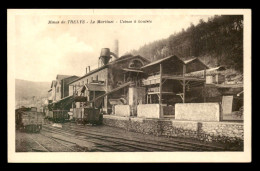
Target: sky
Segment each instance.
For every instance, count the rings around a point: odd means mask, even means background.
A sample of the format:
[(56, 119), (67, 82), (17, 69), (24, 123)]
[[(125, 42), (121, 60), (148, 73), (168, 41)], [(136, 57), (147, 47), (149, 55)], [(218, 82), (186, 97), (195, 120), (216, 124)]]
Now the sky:
[[(98, 58), (102, 48), (109, 48), (113, 51), (115, 38), (119, 41), (119, 57), (133, 49), (137, 49), (143, 45), (161, 39), (167, 38), (172, 34), (180, 32), (183, 28), (185, 29), (189, 27), (191, 23), (198, 24), (200, 19), (207, 21), (210, 16), (206, 15), (118, 15), (32, 15), (17, 15), (15, 18), (15, 78), (33, 81), (45, 82), (50, 82), (55, 79), (57, 74), (83, 76), (86, 72), (85, 68), (90, 65), (92, 69), (97, 68)], [(68, 24), (68, 20), (78, 21), (83, 20), (87, 22), (99, 20), (105, 20), (114, 21), (114, 23), (98, 24), (92, 24), (88, 23), (82, 24), (77, 23), (73, 24)], [(128, 21), (149, 20), (153, 23), (120, 23), (121, 20)], [(65, 24), (48, 24), (49, 21), (65, 21)]]

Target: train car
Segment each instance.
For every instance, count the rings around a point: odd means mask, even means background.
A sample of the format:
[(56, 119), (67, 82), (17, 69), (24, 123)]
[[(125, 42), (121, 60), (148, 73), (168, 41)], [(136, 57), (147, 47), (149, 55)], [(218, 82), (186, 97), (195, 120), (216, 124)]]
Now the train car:
[(37, 112), (37, 108), (33, 107), (31, 108), (27, 108), (23, 107), (19, 109), (16, 109), (15, 113), (16, 117), (16, 129), (28, 132), (40, 132), (41, 128), (42, 130), (42, 126), (44, 123), (44, 119), (45, 117), (43, 112)]
[(69, 120), (69, 115), (67, 110), (53, 110), (53, 121), (56, 123), (63, 123)]
[(76, 113), (76, 122), (82, 124), (93, 124), (98, 125), (102, 124), (103, 115), (101, 111), (100, 113), (100, 109), (91, 107), (83, 107), (81, 108), (76, 108), (76, 110), (74, 110)]

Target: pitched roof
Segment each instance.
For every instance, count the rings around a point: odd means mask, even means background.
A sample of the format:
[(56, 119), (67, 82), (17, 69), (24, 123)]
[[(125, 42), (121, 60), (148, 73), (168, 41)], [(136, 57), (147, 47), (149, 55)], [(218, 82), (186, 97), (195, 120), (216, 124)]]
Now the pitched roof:
[(95, 84), (86, 84), (87, 89), (90, 91), (106, 91), (106, 89), (105, 85)]
[(68, 77), (71, 77), (73, 75), (60, 75), (59, 73), (56, 77), (57, 80), (61, 80)]
[[(223, 66), (217, 66), (219, 67), (211, 68), (206, 70), (206, 75), (214, 75), (220, 73), (225, 70), (225, 67)], [(188, 73), (185, 74), (185, 76), (200, 77), (204, 76), (204, 70), (199, 70), (201, 71), (196, 71)]]
[(113, 65), (117, 63), (125, 60), (130, 60), (128, 59), (134, 58), (136, 57), (141, 58), (147, 61), (147, 62), (151, 62), (149, 60), (143, 57), (138, 55), (136, 56), (131, 55), (127, 55), (122, 57), (124, 59), (121, 59), (121, 57), (113, 61), (112, 61), (109, 63), (98, 68), (91, 71), (83, 76), (80, 77), (68, 83), (69, 84), (70, 84), (81, 79), (93, 74), (94, 73), (99, 71), (111, 65)]
[(125, 83), (121, 85), (118, 87), (117, 87), (110, 91), (104, 94), (99, 96), (94, 99), (93, 99), (89, 102), (93, 102), (105, 96), (115, 92), (127, 86), (128, 86), (133, 82), (128, 82), (126, 83)]
[(55, 80), (53, 80), (51, 85), (51, 89), (52, 87), (57, 85), (57, 81)]
[(99, 71), (109, 66), (109, 64), (105, 65), (104, 65), (98, 68), (93, 70), (86, 74), (68, 83), (69, 84), (70, 84), (79, 80), (93, 74), (94, 73)]
[(170, 56), (157, 60), (146, 65), (140, 68), (144, 68), (154, 65), (159, 64), (169, 59), (174, 58), (175, 58), (183, 63), (184, 63), (183, 60), (182, 60), (178, 57), (175, 55), (171, 55), (173, 56)]
[(141, 72), (142, 74), (143, 71), (136, 69), (123, 68), (124, 71), (129, 72)]
[(159, 64), (169, 59), (174, 58), (175, 58), (184, 64), (186, 64), (186, 65), (196, 60), (200, 62), (201, 63), (206, 66), (207, 69), (209, 67), (207, 66), (200, 60), (196, 57), (188, 60), (183, 60), (179, 58), (179, 57), (175, 55), (171, 55), (171, 56), (166, 57), (155, 61), (146, 65), (140, 68), (144, 68), (158, 64)]
[(194, 61), (197, 61), (204, 65), (208, 70), (209, 67), (207, 65), (202, 62), (199, 58), (195, 57), (188, 60), (185, 60), (184, 62), (186, 65)]
[(198, 58), (195, 57), (193, 58), (192, 58), (188, 60), (184, 60), (185, 65), (186, 64), (191, 62), (195, 60), (196, 59)]
[(132, 55), (125, 55), (127, 56), (123, 56), (115, 60), (110, 62), (109, 64), (112, 64), (120, 62), (125, 60), (129, 60), (129, 59), (137, 57), (142, 59), (148, 62), (151, 62), (149, 60), (139, 55), (134, 56)]

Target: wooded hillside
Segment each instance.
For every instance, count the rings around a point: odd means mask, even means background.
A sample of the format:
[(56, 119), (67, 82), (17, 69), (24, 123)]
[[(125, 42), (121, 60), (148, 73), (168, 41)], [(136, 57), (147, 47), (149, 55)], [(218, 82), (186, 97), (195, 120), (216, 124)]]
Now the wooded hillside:
[(176, 34), (170, 35), (170, 37), (166, 39), (159, 40), (143, 46), (136, 50), (130, 52), (135, 55), (140, 55), (147, 58), (152, 61), (157, 60), (164, 57), (175, 54), (180, 57), (184, 59), (188, 59), (192, 57), (198, 57), (204, 62), (208, 65), (212, 67), (219, 65), (225, 65), (229, 68), (237, 69), (235, 70), (242, 72), (243, 68), (243, 15), (223, 15), (221, 16), (216, 16), (212, 17), (206, 22), (200, 20), (199, 24), (195, 26), (191, 23), (190, 27), (185, 30)]

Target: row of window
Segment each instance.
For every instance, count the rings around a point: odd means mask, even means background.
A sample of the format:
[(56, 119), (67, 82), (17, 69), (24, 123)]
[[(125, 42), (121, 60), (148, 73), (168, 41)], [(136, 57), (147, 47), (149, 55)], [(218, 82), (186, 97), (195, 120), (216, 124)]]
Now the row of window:
[[(94, 80), (98, 81), (98, 75), (96, 75), (96, 79)], [(91, 81), (89, 82), (93, 82), (93, 77), (91, 77)], [(81, 86), (80, 82), (78, 82), (78, 86)], [(82, 84), (83, 86), (85, 82), (83, 81), (82, 80)], [(86, 83), (87, 84), (88, 84), (88, 80), (87, 78)]]

